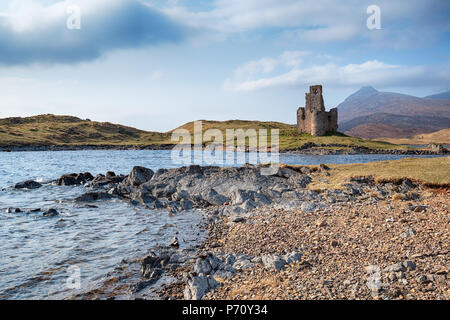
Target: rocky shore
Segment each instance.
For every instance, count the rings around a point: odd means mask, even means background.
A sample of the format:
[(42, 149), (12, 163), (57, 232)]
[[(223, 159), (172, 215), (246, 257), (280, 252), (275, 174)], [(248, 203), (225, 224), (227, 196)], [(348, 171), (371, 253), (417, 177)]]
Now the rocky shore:
[[(206, 219), (204, 228), (208, 230), (207, 240), (198, 248), (185, 248), (176, 237), (164, 248), (156, 248), (150, 255), (131, 261), (124, 260), (111, 277), (99, 288), (74, 297), (85, 299), (129, 298), (136, 299), (450, 299), (449, 190), (444, 188), (430, 190), (407, 179), (378, 183), (371, 177), (353, 177), (339, 188), (313, 190), (309, 188), (313, 181), (327, 176), (330, 169), (325, 165), (310, 167), (281, 167), (274, 176), (261, 175), (261, 168), (250, 165), (236, 168), (202, 167), (194, 165), (175, 169), (160, 169), (155, 172), (147, 168), (135, 167), (127, 177), (110, 172), (93, 176), (88, 173), (65, 175), (52, 182), (61, 186), (84, 185), (90, 190), (73, 201), (87, 204), (100, 200), (117, 198), (139, 207), (181, 214), (187, 210), (199, 210), (205, 214)], [(18, 186), (39, 187), (30, 181)], [(50, 218), (58, 212), (45, 212)]]
[[(307, 143), (299, 148), (283, 150), (280, 152), (288, 153), (310, 155), (336, 155), (340, 154), (344, 155), (363, 154), (385, 154), (408, 155), (444, 155), (449, 154), (449, 149), (442, 148), (437, 151), (429, 149), (420, 148), (404, 150), (400, 149), (372, 149), (360, 146), (352, 146), (340, 144), (325, 144)], [(152, 144), (150, 145), (56, 145), (52, 146), (38, 145), (12, 146), (0, 146), (0, 152), (44, 151), (67, 151), (90, 150), (170, 150), (175, 146), (172, 144)]]

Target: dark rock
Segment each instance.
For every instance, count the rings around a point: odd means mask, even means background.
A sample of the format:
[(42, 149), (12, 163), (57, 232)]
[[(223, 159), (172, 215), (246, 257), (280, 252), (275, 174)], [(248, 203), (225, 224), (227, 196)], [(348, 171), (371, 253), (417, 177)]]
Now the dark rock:
[(154, 173), (152, 170), (144, 167), (139, 166), (135, 166), (132, 170), (127, 179), (127, 183), (133, 186), (139, 186), (150, 180), (153, 177)]
[(14, 188), (17, 189), (36, 189), (42, 187), (42, 184), (33, 180), (26, 180), (28, 181), (21, 182), (14, 185)]
[(76, 202), (90, 202), (100, 200), (105, 200), (113, 198), (113, 195), (110, 194), (106, 192), (88, 192), (76, 198), (75, 199)]
[(175, 248), (179, 248), (179, 242), (177, 237), (176, 237), (172, 238), (172, 239), (170, 243), (170, 247), (171, 246)]
[(166, 263), (170, 260), (170, 256), (166, 254), (165, 254), (158, 255), (150, 255), (146, 257), (141, 260), (141, 267), (140, 271), (142, 276), (143, 277), (147, 279), (154, 277), (154, 271), (163, 268)]
[(43, 213), (43, 216), (47, 217), (51, 217), (58, 216), (59, 214), (59, 213), (56, 209), (50, 208), (52, 209), (49, 209)]
[(116, 176), (115, 172), (111, 171), (108, 171), (106, 174), (106, 178), (111, 178), (116, 177)]
[(212, 205), (222, 205), (225, 203), (230, 201), (230, 199), (222, 195), (217, 193), (214, 189), (210, 189), (210, 190), (202, 194), (203, 200), (204, 200)]
[(88, 172), (84, 173), (77, 173), (67, 174), (62, 176), (56, 181), (57, 185), (64, 186), (80, 185), (88, 182), (94, 180), (94, 177)]

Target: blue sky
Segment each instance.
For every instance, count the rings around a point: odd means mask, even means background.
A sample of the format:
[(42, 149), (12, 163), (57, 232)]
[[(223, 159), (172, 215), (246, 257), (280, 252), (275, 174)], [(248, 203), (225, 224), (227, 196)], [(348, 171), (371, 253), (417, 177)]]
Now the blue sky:
[[(420, 96), (450, 90), (450, 1), (441, 0), (382, 1), (278, 0), (166, 0), (90, 0), (58, 1), (16, 0), (0, 2), (0, 117), (35, 115), (45, 113), (68, 114), (99, 121), (121, 123), (147, 130), (166, 131), (186, 122), (198, 119), (226, 120), (231, 119), (267, 120), (295, 123), (296, 108), (304, 103), (304, 94), (312, 84), (323, 84), (326, 108), (334, 107), (362, 86), (371, 85), (382, 91), (394, 91)], [(365, 22), (370, 15), (365, 11), (370, 4), (379, 6), (381, 14), (381, 29), (369, 30)], [(69, 30), (66, 25), (69, 14), (66, 9), (74, 5), (80, 8), (81, 29)]]

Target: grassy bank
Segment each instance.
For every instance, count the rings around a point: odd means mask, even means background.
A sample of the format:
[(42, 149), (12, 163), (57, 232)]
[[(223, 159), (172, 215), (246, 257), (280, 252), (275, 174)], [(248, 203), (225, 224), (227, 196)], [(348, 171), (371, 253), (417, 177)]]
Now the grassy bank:
[(421, 145), (433, 143), (441, 144), (450, 145), (450, 129), (444, 129), (438, 131), (426, 134), (421, 134), (408, 138), (400, 138), (396, 139), (392, 138), (382, 138), (376, 140), (378, 140), (395, 144), (412, 144)]
[[(339, 188), (344, 184), (349, 182), (352, 177), (373, 177), (376, 182), (396, 182), (407, 178), (413, 181), (421, 183), (426, 186), (441, 187), (450, 187), (450, 157), (442, 157), (440, 158), (409, 158), (398, 160), (373, 162), (361, 164), (357, 163), (355, 164), (329, 165), (330, 170), (322, 170), (318, 177), (320, 180), (316, 179), (308, 187), (312, 189), (333, 188)], [(285, 165), (288, 167), (294, 167), (296, 166)], [(309, 166), (314, 168), (315, 166)]]
[[(175, 144), (171, 139), (172, 131), (163, 133), (144, 131), (130, 127), (104, 122), (97, 122), (69, 116), (42, 115), (26, 118), (10, 118), (0, 119), (0, 146), (27, 146), (31, 145), (42, 146), (64, 146), (102, 145), (123, 146), (134, 145), (138, 146), (168, 144)], [(221, 130), (225, 141), (226, 129), (241, 129), (245, 131), (249, 129), (268, 129), (268, 139), (270, 140), (270, 129), (279, 129), (280, 150), (296, 149), (307, 143), (312, 143), (324, 145), (341, 145), (332, 147), (338, 149), (356, 147), (364, 147), (372, 149), (407, 149), (407, 147), (384, 142), (380, 142), (351, 137), (338, 133), (320, 137), (314, 137), (308, 134), (302, 134), (298, 133), (295, 126), (277, 122), (245, 121), (241, 120), (219, 121), (207, 121), (203, 120), (203, 132), (212, 128)], [(192, 121), (178, 128), (187, 129), (192, 135), (195, 129)]]

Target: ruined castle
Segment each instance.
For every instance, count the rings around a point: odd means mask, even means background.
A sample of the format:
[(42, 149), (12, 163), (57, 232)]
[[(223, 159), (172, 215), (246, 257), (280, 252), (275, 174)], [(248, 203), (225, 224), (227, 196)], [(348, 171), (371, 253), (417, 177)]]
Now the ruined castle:
[(324, 102), (322, 94), (322, 85), (310, 86), (310, 92), (306, 94), (305, 101), (305, 107), (299, 107), (297, 111), (297, 128), (299, 133), (304, 132), (309, 133), (314, 136), (320, 136), (324, 135), (328, 132), (336, 132), (338, 128), (337, 119), (338, 117), (337, 108), (333, 108), (328, 112), (325, 111)]

